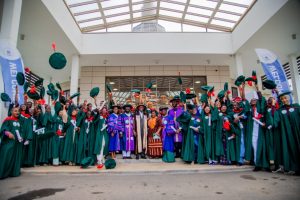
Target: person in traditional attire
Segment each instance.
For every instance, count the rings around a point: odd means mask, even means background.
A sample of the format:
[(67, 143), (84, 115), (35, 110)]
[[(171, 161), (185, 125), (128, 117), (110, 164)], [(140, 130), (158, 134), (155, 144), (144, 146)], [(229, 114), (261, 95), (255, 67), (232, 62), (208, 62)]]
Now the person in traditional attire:
[(96, 119), (95, 124), (95, 128), (96, 136), (95, 141), (94, 154), (96, 155), (97, 159), (97, 168), (99, 169), (103, 168), (103, 166), (105, 162), (105, 157), (108, 155), (109, 151), (109, 136), (107, 132), (107, 123), (106, 121), (108, 116), (107, 115), (107, 108), (103, 107), (100, 111), (100, 112)]
[(21, 131), (21, 124), (19, 120), (19, 108), (14, 106), (11, 110), (11, 116), (7, 117), (3, 122), (1, 127), (0, 136), (0, 161), (1, 159), (0, 166), (0, 180), (8, 177), (14, 177), (19, 176), (21, 172), (22, 159), (23, 141), (24, 143), (23, 134)]
[(275, 127), (279, 127), (278, 128), (281, 134), (282, 148), (283, 157), (282, 158), (283, 167), (282, 171), (289, 174), (295, 174), (295, 173), (299, 175), (300, 171), (300, 156), (299, 158), (300, 152), (300, 106), (296, 103), (292, 104), (290, 98), (290, 92), (284, 92), (278, 95), (282, 104), (278, 110), (279, 119), (275, 121)]
[(148, 155), (152, 158), (158, 158), (162, 157), (162, 136), (161, 132), (162, 128), (162, 123), (161, 118), (160, 118), (157, 116), (158, 114), (156, 110), (152, 109), (151, 112), (151, 116), (148, 120), (148, 147), (147, 151)]
[(139, 159), (140, 157), (144, 159), (146, 159), (147, 145), (147, 137), (148, 133), (147, 124), (148, 119), (146, 110), (146, 106), (141, 104), (136, 107), (135, 116), (135, 125), (136, 149), (136, 159)]
[(163, 137), (164, 135), (163, 144), (163, 156), (162, 160), (165, 162), (170, 163), (175, 162), (175, 157), (174, 148), (175, 150), (174, 143), (174, 135), (176, 134), (176, 130), (174, 129), (175, 125), (175, 123), (174, 118), (168, 115), (168, 116), (163, 118), (163, 126), (164, 124), (163, 131)]
[(181, 133), (182, 128), (181, 128), (179, 123), (176, 119), (183, 113), (183, 111), (182, 107), (179, 107), (178, 105), (180, 101), (180, 97), (178, 96), (174, 96), (174, 98), (170, 100), (171, 106), (172, 104), (172, 109), (169, 110), (168, 115), (172, 118), (174, 122), (173, 126), (170, 127), (174, 129), (175, 129), (174, 141), (175, 149), (176, 155), (175, 153), (176, 158), (182, 157), (181, 156), (182, 152), (182, 131)]
[(134, 146), (135, 148), (134, 141), (134, 135), (135, 129), (134, 131), (135, 126), (134, 121), (134, 117), (131, 112), (132, 106), (129, 104), (127, 104), (123, 106), (123, 108), (125, 111), (124, 113), (118, 116), (118, 129), (120, 136), (122, 153), (123, 157), (123, 159), (131, 159), (131, 151), (134, 151)]
[(107, 130), (107, 131), (109, 135), (109, 151), (113, 159), (116, 158), (116, 152), (120, 150), (120, 143), (119, 134), (117, 126), (118, 122), (118, 116), (120, 108), (120, 106), (114, 105), (110, 108), (112, 108), (113, 113), (109, 115), (107, 125), (108, 125)]
[(261, 106), (261, 101), (263, 101), (263, 99), (259, 99), (253, 98), (250, 102), (250, 107), (251, 105), (250, 111), (247, 117), (246, 143), (245, 146), (245, 160), (249, 161), (253, 160), (255, 166), (254, 171), (258, 171), (262, 169), (262, 168), (269, 169), (269, 163), (267, 160), (266, 148), (265, 139), (265, 115), (264, 110), (265, 108)]

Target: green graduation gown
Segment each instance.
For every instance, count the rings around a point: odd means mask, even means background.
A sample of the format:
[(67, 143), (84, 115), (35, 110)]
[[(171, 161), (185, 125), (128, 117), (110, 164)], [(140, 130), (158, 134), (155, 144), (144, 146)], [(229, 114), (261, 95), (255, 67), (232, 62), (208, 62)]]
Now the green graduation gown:
[[(253, 119), (254, 115), (254, 111), (251, 107), (249, 114), (248, 112), (247, 121), (246, 135), (245, 146), (245, 160), (251, 161), (252, 159), (254, 162), (256, 167), (257, 166), (258, 167), (269, 168), (269, 163), (267, 157), (265, 137), (266, 131), (265, 133), (265, 128), (258, 124), (253, 124), (256, 123)], [(261, 106), (257, 106), (256, 109), (257, 109), (257, 113), (261, 114), (262, 118), (259, 119), (260, 122), (264, 123), (265, 121), (264, 113), (259, 111), (263, 111), (266, 109), (259, 107)], [(253, 141), (252, 141), (254, 132), (258, 136), (256, 148), (256, 154), (254, 157)], [(255, 127), (258, 126), (257, 133)], [(255, 156), (257, 158), (254, 160)]]
[(38, 145), (39, 157), (38, 162), (41, 164), (48, 164), (50, 160), (51, 158), (52, 160), (52, 142), (54, 134), (54, 118), (51, 113), (52, 112), (45, 112), (42, 118), (42, 125), (45, 129), (44, 134), (38, 136)]
[(23, 115), (21, 114), (19, 119), (20, 119), (21, 128), (23, 133), (24, 133), (24, 141), (28, 140), (29, 142), (29, 144), (24, 146), (23, 151), (23, 157), (22, 161), (23, 161), (22, 165), (28, 167), (33, 167), (35, 164), (34, 159), (35, 151), (33, 147), (34, 142), (36, 142), (33, 139), (34, 136), (33, 131), (33, 121), (30, 115)]
[(282, 160), (284, 168), (284, 170), (288, 171), (292, 171), (299, 172), (300, 170), (300, 141), (299, 143), (300, 135), (300, 108), (299, 104), (293, 104), (289, 106), (285, 105), (281, 106), (279, 110), (277, 111), (279, 116), (278, 120), (275, 120), (275, 127), (278, 127), (280, 132), (281, 132), (282, 150), (283, 154)]
[[(183, 129), (181, 130), (182, 136), (182, 146), (181, 157), (182, 157), (184, 161), (192, 161), (194, 160), (190, 157), (193, 157), (194, 151), (192, 154), (191, 152), (194, 147), (192, 147), (193, 142), (191, 134), (189, 133), (189, 129), (191, 116), (188, 111), (184, 111), (181, 115), (176, 118), (176, 121), (181, 125), (179, 126)], [(187, 138), (188, 137), (190, 138)], [(186, 151), (188, 152), (185, 152)], [(193, 160), (190, 160), (191, 159)]]
[(52, 139), (52, 147), (51, 145), (52, 151), (52, 156), (51, 157), (55, 159), (58, 158), (60, 158), (62, 154), (62, 147), (64, 144), (64, 139), (63, 135), (59, 136), (58, 132), (59, 133), (63, 134), (63, 128), (64, 124), (61, 117), (56, 115), (54, 117), (54, 131), (55, 133)]
[[(0, 179), (2, 179), (11, 176), (11, 177), (15, 177), (20, 175), (20, 171), (21, 165), (23, 145), (22, 143), (18, 141), (17, 132), (19, 132), (21, 137), (22, 137), (21, 128), (20, 124), (19, 119), (18, 119), (11, 117), (7, 117), (4, 121), (1, 127), (0, 136), (1, 141), (0, 148)], [(9, 131), (10, 132), (14, 135), (15, 139), (10, 139), (5, 135), (5, 131)]]
[(106, 119), (101, 116), (99, 118), (99, 115), (95, 121), (95, 130), (96, 137), (94, 149), (94, 153), (95, 155), (99, 155), (101, 151), (103, 139), (104, 139), (105, 143), (104, 149), (103, 150), (103, 154), (104, 156), (108, 154), (109, 152), (109, 137), (107, 132), (107, 128), (102, 129), (106, 123)]
[(199, 131), (204, 133), (205, 155), (207, 160), (212, 159), (210, 160), (214, 160), (216, 158), (214, 148), (214, 142), (215, 138), (213, 136), (213, 114), (210, 115), (210, 117), (203, 112), (201, 118), (201, 131)]
[[(215, 129), (216, 135), (215, 150), (216, 156), (220, 157), (221, 156), (226, 156), (227, 160), (230, 161), (236, 161), (235, 143), (236, 141), (235, 140), (236, 138), (228, 140), (228, 138), (235, 134), (236, 137), (236, 132), (233, 124), (232, 123), (231, 116), (226, 114), (226, 113), (219, 112), (217, 117)], [(223, 128), (224, 118), (228, 118), (228, 119), (230, 123), (230, 130), (226, 130)], [(223, 140), (225, 136), (226, 144), (226, 152), (224, 152), (223, 144)]]

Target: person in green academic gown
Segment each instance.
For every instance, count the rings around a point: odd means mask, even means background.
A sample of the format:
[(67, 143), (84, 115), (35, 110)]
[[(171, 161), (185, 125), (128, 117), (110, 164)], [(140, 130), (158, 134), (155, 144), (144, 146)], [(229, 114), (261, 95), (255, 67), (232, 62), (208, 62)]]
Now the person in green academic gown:
[(22, 158), (23, 143), (24, 141), (22, 137), (21, 129), (21, 125), (19, 119), (19, 107), (14, 107), (11, 111), (11, 116), (7, 117), (3, 122), (1, 127), (0, 136), (1, 141), (0, 148), (0, 180), (9, 177), (15, 177), (20, 175), (21, 162)]
[[(282, 162), (281, 163), (282, 158), (281, 153), (282, 155), (281, 148), (281, 143), (280, 134), (277, 128), (276, 129), (274, 125), (274, 121), (278, 120), (279, 118), (278, 112), (275, 111), (278, 109), (278, 105), (274, 97), (270, 97), (267, 102), (267, 109), (265, 114), (266, 120), (266, 148), (268, 161), (270, 162), (270, 168), (272, 168), (272, 170), (277, 170)], [(275, 161), (275, 152), (276, 154), (276, 164)]]
[(265, 107), (262, 106), (262, 99), (257, 99), (253, 98), (250, 102), (251, 107), (247, 117), (246, 141), (245, 148), (245, 160), (249, 161), (253, 161), (255, 166), (254, 171), (258, 171), (262, 168), (269, 169), (269, 163), (267, 159), (266, 147), (265, 138), (265, 112), (264, 114)]
[(95, 138), (96, 140), (95, 133), (95, 120), (93, 115), (92, 117), (92, 111), (88, 110), (86, 113), (85, 119), (83, 121), (81, 125), (79, 137), (78, 152), (78, 158), (83, 159), (86, 157), (92, 157), (94, 160), (95, 158), (94, 150)]
[(236, 134), (234, 126), (233, 126), (231, 117), (227, 112), (227, 105), (222, 103), (221, 108), (216, 117), (215, 131), (216, 133), (216, 143), (215, 147), (216, 147), (215, 151), (216, 155), (220, 158), (220, 163), (224, 165), (231, 164), (231, 163), (236, 161), (235, 144), (235, 140)]
[(214, 150), (214, 145), (213, 145), (215, 138), (213, 138), (213, 118), (211, 110), (211, 106), (207, 105), (205, 105), (201, 117), (201, 123), (200, 128), (201, 126), (201, 131), (199, 131), (204, 133), (205, 152), (206, 159), (209, 160), (209, 164), (214, 164), (217, 162), (213, 159), (217, 159), (216, 158)]
[(54, 118), (54, 128), (55, 134), (52, 139), (52, 147), (51, 145), (52, 151), (53, 165), (55, 166), (59, 165), (59, 162), (62, 155), (62, 153), (64, 142), (64, 135), (65, 137), (63, 130), (64, 124), (62, 119), (63, 113), (64, 112), (60, 109), (55, 111), (56, 112)]
[(300, 168), (300, 111), (300, 107), (298, 103), (291, 104), (289, 93), (291, 92), (285, 92), (278, 95), (282, 103), (281, 107), (277, 111), (279, 116), (278, 120), (275, 120), (275, 127), (279, 127), (278, 128), (281, 134), (282, 148), (283, 155), (282, 159), (284, 171), (287, 173), (292, 174), (297, 173), (299, 176)]
[(51, 112), (51, 107), (50, 105), (46, 105), (45, 108), (45, 112), (42, 117), (42, 125), (44, 129), (43, 134), (41, 134), (39, 135), (38, 146), (39, 156), (38, 160), (39, 164), (49, 164), (52, 158), (52, 142), (54, 134), (54, 121), (55, 119)]
[(239, 97), (237, 97), (233, 99), (232, 108), (229, 113), (233, 121), (232, 125), (235, 131), (235, 149), (237, 165), (241, 166), (242, 165), (244, 164), (245, 154), (245, 147), (247, 120), (247, 116), (250, 109), (250, 105), (248, 101)]
[(19, 118), (23, 135), (24, 135), (24, 145), (23, 154), (22, 165), (26, 167), (30, 167), (34, 166), (34, 149), (30, 147), (32, 147), (32, 145), (28, 145), (33, 142), (33, 127), (31, 115), (30, 116), (29, 111), (25, 104), (22, 104), (20, 108), (20, 116)]
[(80, 131), (80, 127), (79, 129), (78, 124), (77, 113), (78, 113), (77, 109), (74, 105), (70, 105), (68, 109), (68, 111), (70, 114), (68, 117), (67, 123), (64, 126), (65, 137), (65, 139), (62, 157), (61, 160), (67, 164), (71, 165), (75, 163), (75, 152), (77, 139)]
[(100, 169), (103, 167), (105, 160), (105, 156), (109, 154), (109, 137), (107, 131), (106, 116), (107, 118), (107, 110), (104, 106), (101, 111), (99, 115), (97, 117), (95, 121), (95, 132), (96, 136), (94, 150), (94, 154), (98, 155), (97, 156), (97, 168)]

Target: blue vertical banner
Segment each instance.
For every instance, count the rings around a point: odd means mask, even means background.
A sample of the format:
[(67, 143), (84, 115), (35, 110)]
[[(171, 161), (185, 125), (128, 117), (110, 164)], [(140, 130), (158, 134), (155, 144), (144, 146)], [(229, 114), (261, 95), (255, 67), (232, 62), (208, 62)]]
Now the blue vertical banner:
[(285, 72), (277, 56), (272, 52), (266, 49), (255, 49), (255, 51), (262, 65), (264, 71), (266, 75), (267, 79), (272, 80), (277, 84), (277, 89), (279, 93), (279, 94), (288, 91), (290, 91), (288, 80), (286, 76)]
[(24, 89), (18, 85), (16, 78), (17, 73), (20, 72), (24, 73), (24, 67), (22, 59), (20, 54), (16, 47), (9, 43), (8, 41), (4, 40), (0, 40), (0, 65), (2, 73), (3, 80), (4, 88), (4, 92), (8, 94), (14, 103), (16, 92), (16, 86), (18, 86), (18, 95), (18, 100), (19, 104), (23, 104), (23, 97)]

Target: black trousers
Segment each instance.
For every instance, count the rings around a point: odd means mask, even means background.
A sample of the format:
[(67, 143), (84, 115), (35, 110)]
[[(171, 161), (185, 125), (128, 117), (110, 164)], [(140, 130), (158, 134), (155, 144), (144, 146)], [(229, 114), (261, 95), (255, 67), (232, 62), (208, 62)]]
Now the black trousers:
[(181, 157), (182, 145), (182, 143), (180, 142), (176, 142), (174, 143), (175, 151), (175, 157), (177, 158)]

